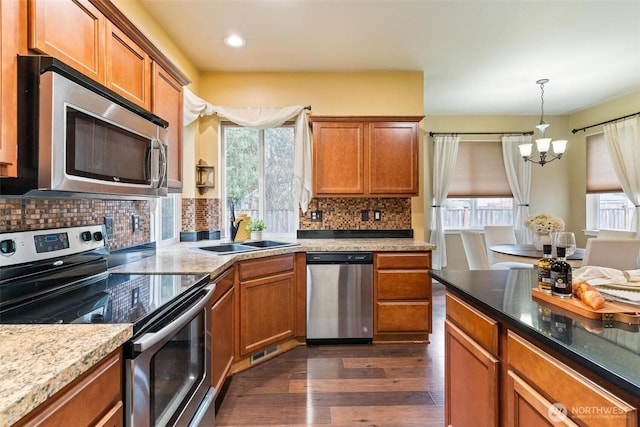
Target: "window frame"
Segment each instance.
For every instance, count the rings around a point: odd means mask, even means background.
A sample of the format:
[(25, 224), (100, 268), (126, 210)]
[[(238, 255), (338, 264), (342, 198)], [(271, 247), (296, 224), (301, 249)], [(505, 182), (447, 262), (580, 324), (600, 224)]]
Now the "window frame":
[[(260, 218), (265, 218), (266, 214), (266, 208), (265, 169), (265, 131), (272, 128), (265, 129), (257, 129), (259, 132), (258, 136), (259, 148), (258, 173), (259, 174), (258, 185), (259, 196), (258, 201), (258, 210)], [(230, 230), (231, 218), (228, 217), (229, 209), (228, 198), (226, 192), (226, 159), (220, 163), (220, 186), (221, 214), (223, 226), (221, 234), (223, 238), (230, 238)], [(246, 128), (246, 126), (239, 125), (230, 121), (220, 121), (219, 128), (220, 141), (219, 145), (220, 149), (220, 158), (225, 159), (226, 145), (225, 130), (232, 127), (239, 128)], [(288, 127), (294, 130), (293, 138), (295, 143), (295, 121), (288, 121), (274, 128)], [(299, 226), (299, 222), (294, 222), (296, 228), (287, 234), (295, 234)], [(294, 204), (294, 212), (298, 205)], [(269, 233), (269, 229), (264, 233)]]
[(154, 199), (151, 203), (150, 212), (151, 210), (151, 241), (155, 241), (157, 247), (167, 246), (176, 243), (180, 242), (180, 235), (182, 219), (182, 199), (180, 193), (169, 193), (165, 198), (172, 198), (173, 202), (174, 220), (172, 226), (173, 236), (168, 239), (162, 239), (162, 218), (162, 201), (165, 197)]

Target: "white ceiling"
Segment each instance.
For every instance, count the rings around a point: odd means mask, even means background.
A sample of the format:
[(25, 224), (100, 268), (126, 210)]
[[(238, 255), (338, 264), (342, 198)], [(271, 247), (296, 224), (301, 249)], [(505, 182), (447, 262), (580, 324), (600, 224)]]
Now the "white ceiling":
[[(640, 0), (498, 0), (468, 0), (141, 0), (192, 62), (201, 70), (236, 71), (316, 71), (419, 70), (424, 72), (425, 114), (540, 114), (540, 90), (535, 81), (541, 78), (551, 79), (545, 86), (545, 114), (565, 114), (640, 90)], [(241, 34), (247, 41), (241, 50), (225, 46), (222, 39), (231, 33)]]

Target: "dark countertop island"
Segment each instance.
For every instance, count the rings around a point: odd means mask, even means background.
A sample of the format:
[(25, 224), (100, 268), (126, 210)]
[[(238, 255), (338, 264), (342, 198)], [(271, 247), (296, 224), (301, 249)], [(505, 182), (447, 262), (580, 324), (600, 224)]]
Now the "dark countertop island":
[[(610, 384), (636, 398), (640, 398), (640, 333), (637, 325), (633, 325), (589, 319), (553, 307), (532, 297), (531, 289), (537, 285), (537, 270), (512, 270), (434, 270), (429, 273), (434, 279), (446, 286), (447, 291), (468, 302), (514, 331), (540, 343), (558, 355), (580, 367), (605, 383)], [(563, 323), (570, 326), (564, 330), (558, 330), (554, 325)]]

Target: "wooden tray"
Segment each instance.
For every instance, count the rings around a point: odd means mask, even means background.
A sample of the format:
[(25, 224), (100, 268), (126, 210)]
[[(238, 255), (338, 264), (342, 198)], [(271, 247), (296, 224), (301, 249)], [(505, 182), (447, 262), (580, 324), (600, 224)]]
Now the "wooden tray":
[(555, 307), (574, 313), (586, 318), (607, 321), (614, 321), (636, 325), (640, 324), (640, 307), (619, 302), (607, 301), (602, 308), (595, 310), (585, 304), (575, 297), (563, 299), (554, 296), (543, 292), (536, 288), (532, 288), (531, 292), (533, 297)]

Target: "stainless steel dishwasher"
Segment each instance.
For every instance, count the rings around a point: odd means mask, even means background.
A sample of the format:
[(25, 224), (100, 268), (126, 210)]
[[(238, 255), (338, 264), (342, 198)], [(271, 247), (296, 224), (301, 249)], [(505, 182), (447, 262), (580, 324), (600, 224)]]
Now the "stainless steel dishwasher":
[(307, 269), (307, 290), (306, 343), (311, 344), (354, 343), (371, 343), (373, 336), (373, 252), (309, 252), (306, 257)]

